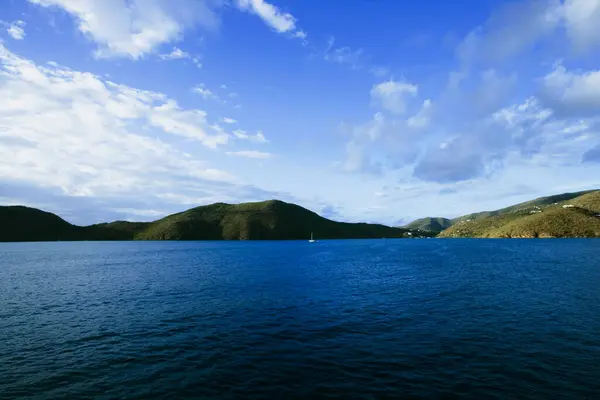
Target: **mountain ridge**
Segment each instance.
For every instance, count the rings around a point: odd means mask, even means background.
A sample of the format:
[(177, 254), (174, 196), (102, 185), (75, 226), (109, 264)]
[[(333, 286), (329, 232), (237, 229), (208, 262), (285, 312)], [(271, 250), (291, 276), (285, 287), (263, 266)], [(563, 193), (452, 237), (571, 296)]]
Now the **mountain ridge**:
[(310, 210), (295, 204), (277, 200), (231, 204), (221, 202), (188, 209), (151, 222), (116, 221), (85, 226), (72, 225), (57, 215), (39, 209), (23, 206), (0, 206), (0, 241), (111, 240), (301, 240), (308, 239), (313, 231), (316, 239), (385, 238), (432, 237), (449, 238), (469, 237), (481, 238), (600, 237), (600, 190), (590, 190), (542, 197), (500, 209), (469, 214), (452, 219), (439, 217), (418, 219), (403, 227), (393, 227), (380, 224), (339, 222), (327, 219)]
[(432, 234), (409, 229), (392, 227), (380, 224), (352, 223), (332, 221), (298, 205), (277, 200), (234, 204), (218, 203), (200, 206), (172, 214), (153, 222), (138, 222), (116, 221), (85, 226), (73, 225), (56, 215), (45, 211), (23, 206), (0, 206), (0, 241), (44, 241), (67, 240), (274, 240), (307, 239), (313, 231), (317, 239), (354, 238), (397, 238), (427, 236)]
[[(573, 199), (580, 196), (597, 191), (596, 189), (590, 190), (574, 192), (568, 192), (559, 194), (544, 196), (498, 209), (494, 210), (488, 210), (471, 213), (456, 217), (451, 219), (442, 217), (427, 217), (418, 219), (402, 227), (406, 228), (419, 228), (436, 233), (439, 233), (449, 228), (453, 225), (460, 222), (482, 218), (497, 216), (513, 213), (522, 209), (527, 209), (536, 206), (544, 206)], [(448, 225), (444, 227), (443, 223)]]
[(586, 191), (546, 197), (529, 202), (521, 203), (506, 211), (489, 215), (467, 218), (461, 217), (451, 226), (437, 235), (442, 238), (446, 237), (521, 238), (545, 238), (578, 237), (585, 238), (600, 237), (600, 191)]

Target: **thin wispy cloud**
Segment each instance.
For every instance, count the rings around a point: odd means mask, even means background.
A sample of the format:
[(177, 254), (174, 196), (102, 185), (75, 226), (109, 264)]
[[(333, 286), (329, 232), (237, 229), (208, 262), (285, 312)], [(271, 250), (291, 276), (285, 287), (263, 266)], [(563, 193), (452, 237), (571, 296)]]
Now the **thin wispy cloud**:
[(265, 159), (272, 158), (273, 154), (265, 152), (258, 151), (252, 150), (244, 150), (240, 151), (226, 152), (227, 155), (232, 156), (247, 158), (260, 159)]
[(0, 21), (0, 25), (6, 26), (6, 32), (15, 40), (22, 40), (26, 37), (25, 29), (26, 23), (21, 20), (16, 20), (9, 23), (8, 22)]
[(198, 67), (198, 68), (202, 68), (202, 64), (197, 56), (193, 56), (189, 53), (184, 51), (177, 47), (174, 47), (170, 53), (159, 54), (158, 57), (162, 60), (175, 60), (188, 59), (192, 61), (194, 65)]

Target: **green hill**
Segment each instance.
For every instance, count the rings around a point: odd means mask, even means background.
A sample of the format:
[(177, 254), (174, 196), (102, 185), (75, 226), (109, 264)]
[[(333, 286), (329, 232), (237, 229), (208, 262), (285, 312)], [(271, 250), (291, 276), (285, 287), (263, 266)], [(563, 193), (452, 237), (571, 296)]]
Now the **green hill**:
[(86, 240), (132, 240), (135, 235), (143, 231), (149, 227), (152, 223), (144, 222), (115, 221), (108, 223), (102, 223), (84, 227), (84, 235)]
[(450, 230), (439, 237), (445, 237), (449, 235), (463, 237), (476, 237), (485, 235), (485, 232), (491, 229), (500, 227), (506, 223), (526, 215), (536, 207), (544, 207), (577, 198), (584, 195), (595, 191), (579, 191), (581, 192), (566, 193), (542, 197), (496, 210), (479, 212), (465, 215), (452, 219), (438, 217), (434, 218), (430, 217), (416, 220), (405, 226), (405, 228), (422, 230), (437, 233), (444, 231), (456, 224), (461, 223), (457, 228)]
[(73, 225), (54, 214), (23, 206), (10, 206), (0, 207), (0, 241), (145, 240), (253, 240), (308, 239), (311, 233), (318, 239), (429, 237), (439, 233), (437, 237), (495, 237), (504, 238), (527, 237), (600, 237), (600, 191), (586, 191), (544, 197), (497, 210), (471, 214), (450, 220), (445, 218), (424, 218), (413, 222), (404, 227), (396, 228), (378, 224), (335, 222), (297, 205), (276, 200), (236, 204), (217, 203), (198, 207), (174, 214), (153, 222), (136, 222), (118, 221), (81, 227)]
[(459, 218), (452, 226), (440, 233), (438, 237), (485, 237), (508, 238), (561, 237), (600, 237), (600, 191), (588, 191), (576, 193), (570, 193), (538, 199), (506, 208), (487, 216), (479, 216), (477, 213), (475, 218), (467, 216)]
[(5, 206), (0, 208), (0, 241), (4, 242), (9, 241), (42, 241), (65, 240), (75, 240), (81, 236), (82, 229), (71, 224), (54, 214), (37, 209), (23, 206)]
[(402, 228), (397, 228), (376, 224), (335, 222), (297, 205), (275, 200), (261, 202), (236, 204), (219, 203), (193, 208), (150, 223), (119, 221), (82, 227), (73, 225), (53, 214), (32, 208), (18, 206), (0, 207), (0, 241), (45, 241), (68, 240), (207, 240), (308, 239), (312, 231), (316, 239), (347, 238), (393, 238), (423, 236), (432, 236)]
[(410, 229), (414, 229), (422, 231), (438, 233), (446, 229), (452, 225), (452, 220), (447, 218), (439, 217), (426, 217), (414, 221), (404, 226), (404, 228)]
[(360, 223), (342, 223), (329, 220), (297, 205), (275, 200), (262, 202), (235, 204), (220, 203), (198, 207), (166, 217), (153, 223), (145, 230), (135, 236), (136, 239), (155, 240), (195, 240), (210, 239), (247, 240), (264, 239), (268, 240), (285, 239), (307, 239), (312, 231), (316, 237), (324, 239), (339, 238), (357, 238), (406, 237), (407, 229), (389, 227), (384, 225)]
[(469, 220), (474, 220), (474, 219), (500, 215), (513, 213), (522, 210), (529, 209), (535, 206), (545, 206), (560, 202), (569, 200), (578, 197), (587, 193), (594, 192), (593, 191), (584, 191), (568, 193), (565, 193), (537, 198), (536, 199), (520, 203), (500, 209), (492, 211), (486, 211), (469, 214), (452, 219), (452, 224), (462, 221)]

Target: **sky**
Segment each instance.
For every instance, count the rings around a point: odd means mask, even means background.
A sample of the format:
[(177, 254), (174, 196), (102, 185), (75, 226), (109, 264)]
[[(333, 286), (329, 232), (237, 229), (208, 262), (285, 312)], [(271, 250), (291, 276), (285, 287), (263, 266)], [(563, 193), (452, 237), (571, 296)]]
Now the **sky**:
[(152, 220), (199, 205), (278, 199), (299, 204), (331, 219), (400, 225), (425, 216), (454, 217), (472, 212), (494, 209), (550, 194), (600, 188), (600, 0), (465, 0), (453, 2), (433, 0), (384, 1), (380, 0), (316, 1), (300, 0), (3, 0), (0, 9), (0, 205), (21, 204), (51, 211), (78, 225), (115, 220)]

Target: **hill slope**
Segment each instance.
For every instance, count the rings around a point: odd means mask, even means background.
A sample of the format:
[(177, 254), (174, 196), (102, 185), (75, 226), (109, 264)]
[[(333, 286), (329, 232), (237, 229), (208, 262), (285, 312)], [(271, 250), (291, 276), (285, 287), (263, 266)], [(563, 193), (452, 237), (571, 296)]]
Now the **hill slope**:
[(449, 228), (440, 233), (438, 237), (486, 237), (507, 238), (562, 237), (600, 237), (600, 191), (587, 191), (574, 197), (570, 194), (546, 197), (544, 201), (522, 203), (511, 207), (512, 211), (494, 214), (483, 217), (479, 216), (473, 219), (468, 219), (461, 218)]
[[(54, 214), (31, 208), (19, 206), (0, 207), (0, 241), (109, 240), (204, 240), (307, 239), (313, 231), (316, 239), (335, 238), (387, 238), (410, 237), (408, 229), (390, 227), (376, 224), (335, 222), (322, 217), (300, 206), (275, 200), (265, 202), (234, 204), (219, 203), (198, 207), (166, 217), (151, 223), (118, 221), (82, 227), (73, 225)], [(415, 232), (414, 236), (427, 235)]]
[(84, 236), (86, 240), (133, 240), (135, 235), (143, 231), (149, 227), (152, 223), (144, 222), (115, 221), (108, 223), (101, 223), (81, 228), (84, 230)]
[(421, 230), (422, 231), (438, 233), (446, 229), (452, 225), (452, 220), (447, 218), (439, 217), (426, 217), (414, 221), (404, 226), (404, 228), (411, 229)]
[(71, 224), (54, 214), (37, 209), (23, 206), (5, 206), (0, 208), (0, 241), (43, 241), (66, 240), (75, 240), (82, 235), (81, 229)]
[(67, 241), (90, 240), (132, 240), (135, 233), (147, 227), (149, 223), (135, 223), (120, 221), (105, 223), (82, 227), (71, 224), (55, 214), (34, 208), (22, 206), (0, 206), (0, 242), (41, 241)]
[(509, 214), (523, 209), (527, 210), (533, 207), (537, 206), (541, 207), (573, 199), (580, 196), (595, 191), (584, 191), (568, 193), (565, 193), (537, 198), (536, 199), (520, 203), (500, 209), (492, 211), (486, 211), (469, 214), (452, 219), (452, 224), (459, 222), (459, 221), (472, 220), (479, 218)]
[[(505, 215), (509, 215), (508, 219), (511, 220), (516, 217), (515, 213), (521, 210), (529, 210), (536, 206), (539, 207), (547, 206), (556, 203), (567, 201), (595, 191), (584, 191), (560, 194), (542, 197), (531, 200), (500, 209), (491, 211), (478, 212), (465, 215), (452, 219), (437, 217), (429, 217), (416, 220), (405, 226), (405, 228), (416, 229), (438, 233), (460, 222), (470, 222), (481, 218), (496, 217)], [(491, 224), (495, 226), (503, 224), (504, 218), (488, 220), (480, 225), (471, 223), (473, 234), (477, 234), (486, 229), (487, 224)]]
[(307, 239), (313, 231), (316, 238), (361, 238), (404, 237), (409, 230), (381, 225), (360, 223), (342, 223), (329, 220), (297, 205), (275, 200), (262, 202), (235, 204), (220, 203), (198, 207), (166, 217), (153, 223), (145, 230), (135, 236), (136, 239), (153, 240), (200, 240), (205, 239), (246, 240), (265, 239), (269, 240), (284, 239)]

